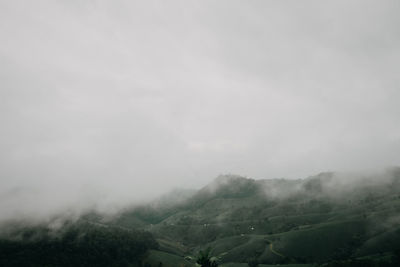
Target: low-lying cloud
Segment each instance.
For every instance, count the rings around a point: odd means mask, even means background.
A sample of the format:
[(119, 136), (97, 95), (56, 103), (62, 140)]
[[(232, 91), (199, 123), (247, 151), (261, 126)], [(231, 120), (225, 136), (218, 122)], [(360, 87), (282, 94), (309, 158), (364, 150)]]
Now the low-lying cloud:
[(399, 4), (395, 1), (336, 1), (329, 4), (316, 1), (298, 2), (186, 1), (112, 1), (10, 1), (0, 2), (0, 200), (0, 217), (35, 215), (40, 217), (67, 207), (113, 207), (148, 199), (176, 187), (200, 187), (221, 173), (235, 173), (256, 178), (299, 178), (324, 171), (347, 171), (357, 169), (375, 169), (399, 164), (400, 152), (399, 77), (396, 71), (399, 60)]

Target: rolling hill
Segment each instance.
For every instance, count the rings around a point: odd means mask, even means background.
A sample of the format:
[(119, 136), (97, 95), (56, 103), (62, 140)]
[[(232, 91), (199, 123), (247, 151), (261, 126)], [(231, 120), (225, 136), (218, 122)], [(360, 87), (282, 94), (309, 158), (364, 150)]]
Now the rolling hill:
[(382, 174), (351, 176), (333, 173), (323, 173), (304, 179), (293, 180), (279, 179), (256, 180), (235, 175), (221, 175), (200, 190), (176, 190), (148, 204), (125, 209), (112, 218), (91, 212), (72, 222), (65, 222), (57, 231), (46, 225), (31, 227), (14, 223), (2, 228), (0, 239), (0, 263), (4, 266), (20, 266), (22, 262), (27, 266), (169, 266), (195, 266), (198, 252), (211, 247), (211, 256), (222, 266), (228, 267), (255, 266), (399, 266), (400, 250), (400, 168), (393, 168)]
[[(322, 173), (306, 179), (292, 180), (279, 179), (257, 180), (231, 175), (220, 176), (211, 183), (180, 202), (165, 208), (154, 205), (148, 205), (125, 211), (111, 223), (128, 227), (139, 227), (152, 233), (159, 242), (163, 251), (180, 257), (194, 258), (200, 249), (211, 247), (213, 256), (217, 257), (220, 264), (242, 264), (254, 261), (260, 264), (308, 264), (344, 266), (358, 264), (384, 266), (397, 265), (400, 247), (400, 170), (394, 167), (379, 177), (373, 176), (346, 177), (333, 173)], [(127, 222), (140, 222), (129, 225)]]

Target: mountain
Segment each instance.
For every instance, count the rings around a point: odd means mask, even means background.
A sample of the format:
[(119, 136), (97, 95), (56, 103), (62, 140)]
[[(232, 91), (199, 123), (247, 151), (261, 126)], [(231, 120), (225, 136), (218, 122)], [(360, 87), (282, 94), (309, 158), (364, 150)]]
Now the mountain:
[(256, 180), (235, 175), (221, 175), (199, 190), (175, 190), (149, 204), (127, 208), (115, 217), (110, 218), (94, 212), (85, 215), (73, 222), (65, 222), (54, 230), (52, 224), (30, 227), (14, 224), (4, 227), (0, 236), (0, 266), (103, 266), (184, 266), (195, 266), (196, 258), (200, 251), (210, 250), (211, 256), (223, 267), (267, 266), (400, 266), (400, 168), (392, 168), (384, 173), (372, 175), (352, 175), (328, 172), (298, 180), (276, 179)]
[(380, 266), (389, 266), (398, 260), (400, 248), (400, 169), (394, 168), (379, 176), (364, 176), (360, 175), (353, 177), (332, 173), (322, 173), (305, 179), (293, 180), (278, 179), (256, 180), (233, 175), (225, 175), (219, 177), (184, 201), (165, 209), (150, 205), (124, 212), (112, 223), (126, 227), (133, 227), (125, 223), (131, 221), (142, 221), (135, 225), (150, 232), (155, 236), (164, 252), (176, 256), (192, 258), (201, 250), (211, 246), (213, 256), (217, 257), (221, 264), (246, 264), (252, 260), (262, 264), (313, 264), (339, 266), (374, 264)]

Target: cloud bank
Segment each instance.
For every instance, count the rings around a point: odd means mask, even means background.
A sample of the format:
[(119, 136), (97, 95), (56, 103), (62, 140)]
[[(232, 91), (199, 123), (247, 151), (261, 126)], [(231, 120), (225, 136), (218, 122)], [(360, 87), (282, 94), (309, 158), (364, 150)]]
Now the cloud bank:
[(65, 205), (88, 203), (125, 203), (150, 197), (175, 187), (199, 187), (220, 173), (235, 173), (256, 178), (288, 177), (297, 178), (324, 171), (345, 171), (357, 169), (373, 169), (400, 163), (400, 97), (398, 68), (400, 57), (399, 3), (395, 1), (336, 1), (329, 3), (317, 1), (250, 1), (112, 1), (0, 1), (0, 198), (9, 199), (1, 204), (0, 212), (8, 214), (56, 210)]

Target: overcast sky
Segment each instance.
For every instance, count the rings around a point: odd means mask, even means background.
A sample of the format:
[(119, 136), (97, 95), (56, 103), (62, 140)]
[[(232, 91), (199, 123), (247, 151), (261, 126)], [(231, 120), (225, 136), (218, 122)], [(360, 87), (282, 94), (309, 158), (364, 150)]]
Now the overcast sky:
[(40, 205), (52, 209), (76, 201), (129, 201), (143, 198), (176, 187), (201, 187), (220, 173), (231, 173), (258, 178), (301, 178), (324, 171), (342, 171), (385, 167), (400, 164), (400, 1), (231, 1), (36, 1), (0, 0), (0, 203), (0, 212), (16, 213), (28, 205), (28, 210)]

